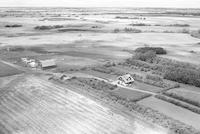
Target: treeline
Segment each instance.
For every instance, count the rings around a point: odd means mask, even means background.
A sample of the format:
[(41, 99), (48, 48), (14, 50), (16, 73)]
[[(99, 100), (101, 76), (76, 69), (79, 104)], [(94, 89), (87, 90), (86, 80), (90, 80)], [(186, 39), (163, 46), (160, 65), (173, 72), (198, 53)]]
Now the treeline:
[(22, 27), (22, 25), (18, 24), (14, 24), (12, 25), (5, 25), (6, 28), (13, 28)]
[(169, 27), (190, 27), (190, 25), (188, 24), (170, 24), (166, 25), (160, 24), (154, 24), (156, 25), (152, 24), (140, 23), (133, 23), (128, 25), (133, 26), (156, 26)]
[(164, 78), (170, 80), (182, 83), (187, 84), (193, 85), (197, 87), (200, 87), (200, 72), (198, 70), (194, 70), (182, 68), (168, 67), (164, 75)]
[(168, 59), (159, 57), (157, 57), (156, 53), (160, 54), (161, 53), (165, 53), (165, 50), (161, 48), (157, 48), (145, 47), (143, 48), (139, 48), (135, 50), (136, 54), (131, 58), (126, 60), (123, 64), (129, 66), (136, 66), (142, 69), (140, 70), (143, 71), (154, 71), (155, 74), (158, 74), (163, 75), (163, 78), (166, 79), (181, 83), (193, 85), (197, 87), (200, 87), (200, 68), (197, 66), (187, 63)]
[(155, 52), (157, 54), (167, 54), (167, 52), (164, 48), (160, 47), (139, 47), (141, 48), (137, 48), (135, 51), (135, 52), (140, 53), (145, 53), (151, 51)]
[(115, 33), (123, 32), (128, 33), (141, 33), (142, 31), (142, 30), (134, 28), (126, 27), (123, 29), (121, 29), (117, 28), (112, 31)]
[(62, 28), (65, 26), (61, 25), (56, 25), (50, 26), (52, 25), (48, 26), (44, 25), (42, 26), (37, 26), (33, 28), (36, 30), (49, 30), (53, 29)]
[[(141, 82), (152, 85), (157, 87), (164, 88), (163, 90), (171, 88), (175, 88), (179, 87), (179, 84), (171, 84), (164, 82), (162, 78), (158, 76), (152, 75), (150, 75), (150, 74), (145, 77), (147, 78), (145, 78), (142, 76), (137, 74), (131, 73), (130, 73), (133, 78), (138, 81)], [(114, 63), (110, 63), (103, 66), (94, 67), (90, 68), (94, 71), (101, 72), (101, 73), (110, 74), (118, 76), (126, 74), (126, 71), (123, 72), (117, 69), (111, 67), (111, 66), (115, 66), (115, 64)]]

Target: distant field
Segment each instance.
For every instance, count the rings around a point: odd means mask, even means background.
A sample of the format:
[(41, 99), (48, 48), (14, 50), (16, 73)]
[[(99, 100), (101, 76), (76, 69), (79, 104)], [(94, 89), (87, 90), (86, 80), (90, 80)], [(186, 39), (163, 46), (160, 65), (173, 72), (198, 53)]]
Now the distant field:
[(172, 104), (158, 99), (154, 97), (150, 97), (148, 98), (147, 98), (143, 100), (139, 101), (139, 104), (141, 104), (154, 109), (159, 111), (160, 112), (165, 114), (166, 115), (175, 119), (183, 122), (189, 125), (191, 125), (197, 129), (200, 129), (200, 124), (199, 126), (200, 119), (200, 115), (192, 112), (183, 108), (177, 106)]
[(117, 88), (116, 90), (112, 91), (112, 94), (120, 97), (121, 98), (133, 101), (138, 101), (149, 96), (150, 95), (146, 93), (142, 93), (137, 91), (121, 88)]
[(19, 70), (10, 66), (5, 64), (1, 62), (0, 63), (0, 77), (9, 76), (19, 74), (23, 72)]

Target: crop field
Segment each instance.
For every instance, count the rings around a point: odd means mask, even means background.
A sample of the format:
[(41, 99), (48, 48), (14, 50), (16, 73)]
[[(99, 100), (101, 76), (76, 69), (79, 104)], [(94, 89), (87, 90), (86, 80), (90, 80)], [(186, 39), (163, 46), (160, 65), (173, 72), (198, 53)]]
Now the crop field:
[(24, 78), (12, 88), (1, 92), (0, 101), (1, 99), (0, 108), (0, 134), (10, 134), (14, 133), (27, 134), (53, 134), (57, 133), (62, 134), (80, 134), (85, 133), (89, 134), (100, 133), (120, 133), (118, 134), (131, 133), (148, 132), (157, 134), (157, 132), (160, 134), (165, 134), (165, 132), (159, 131), (155, 131), (153, 126), (149, 127), (147, 123), (145, 128), (142, 127), (141, 123), (134, 118), (126, 118), (119, 114), (113, 113), (110, 109), (103, 106), (81, 95), (75, 93), (62, 87), (53, 84), (34, 76), (30, 76), (25, 78)]
[(200, 127), (198, 123), (200, 120), (200, 115), (192, 112), (183, 108), (180, 107), (167, 102), (156, 98), (154, 97), (150, 97), (145, 99), (144, 99), (140, 101), (139, 100), (139, 104), (141, 104), (154, 109), (159, 111), (159, 112), (163, 113), (168, 116), (181, 121), (189, 125), (191, 125), (195, 127), (196, 129), (200, 129)]
[(0, 77), (7, 76), (8, 76), (19, 74), (23, 72), (19, 70), (6, 64), (2, 62), (0, 62)]

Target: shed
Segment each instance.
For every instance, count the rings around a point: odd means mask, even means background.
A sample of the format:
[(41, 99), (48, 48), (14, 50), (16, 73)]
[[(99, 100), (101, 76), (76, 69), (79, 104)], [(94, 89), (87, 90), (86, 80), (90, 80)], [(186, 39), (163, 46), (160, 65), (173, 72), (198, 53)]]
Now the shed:
[(55, 60), (51, 59), (49, 60), (40, 60), (40, 65), (42, 69), (45, 69), (57, 67), (56, 66)]

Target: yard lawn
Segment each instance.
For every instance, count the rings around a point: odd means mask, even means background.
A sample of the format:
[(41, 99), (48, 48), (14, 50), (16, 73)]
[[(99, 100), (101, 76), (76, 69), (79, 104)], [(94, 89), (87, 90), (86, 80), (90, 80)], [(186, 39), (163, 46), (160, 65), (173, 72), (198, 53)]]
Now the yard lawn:
[(192, 112), (188, 110), (177, 106), (172, 104), (156, 98), (154, 97), (150, 97), (145, 99), (144, 99), (138, 102), (138, 103), (151, 108), (156, 110), (168, 116), (185, 123), (189, 125), (191, 125), (195, 128), (199, 130), (200, 130), (200, 124), (199, 126), (200, 119), (200, 115)]
[(23, 72), (19, 70), (10, 66), (5, 64), (1, 62), (0, 63), (0, 77), (9, 76), (19, 74)]
[(162, 88), (158, 87), (152, 85), (137, 81), (136, 80), (132, 86), (133, 87), (134, 87), (138, 89), (152, 92), (156, 93), (162, 91)]
[(112, 93), (112, 94), (120, 97), (124, 99), (132, 100), (133, 101), (137, 101), (141, 99), (143, 99), (143, 97), (150, 95), (146, 93), (143, 93), (136, 91), (123, 88), (118, 88), (110, 93)]
[(170, 93), (174, 93), (187, 99), (195, 101), (200, 103), (200, 92), (199, 91), (191, 90), (184, 88), (177, 88), (167, 91)]

